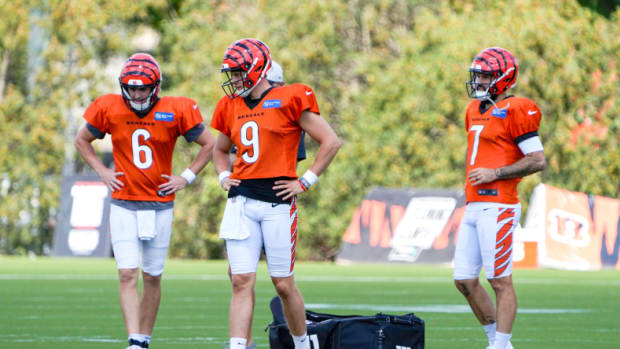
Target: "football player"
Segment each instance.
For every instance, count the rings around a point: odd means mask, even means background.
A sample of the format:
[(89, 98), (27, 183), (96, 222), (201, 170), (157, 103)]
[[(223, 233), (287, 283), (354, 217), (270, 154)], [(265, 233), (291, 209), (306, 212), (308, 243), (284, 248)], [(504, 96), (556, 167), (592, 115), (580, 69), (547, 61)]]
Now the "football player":
[[(468, 142), (466, 154), (466, 211), (459, 229), (454, 259), (454, 278), (456, 287), (465, 297), (488, 337), (490, 349), (512, 348), (510, 341), (517, 305), (516, 296), (512, 281), (513, 233), (519, 223), (521, 211), (517, 190), (517, 185), (523, 177), (545, 169), (546, 163), (544, 151), (538, 131), (542, 115), (538, 106), (530, 99), (508, 95), (508, 90), (517, 84), (518, 63), (513, 54), (507, 50), (499, 47), (492, 47), (484, 50), (475, 57), (469, 69), (470, 79), (466, 84), (468, 95), (473, 98), (466, 110), (465, 121)], [(496, 297), (496, 306), (478, 280), (482, 266)]]
[[(266, 77), (272, 87), (284, 86), (285, 82), (283, 76), (283, 71), (280, 65), (274, 60), (271, 61), (272, 64), (271, 67), (267, 73)], [(305, 137), (305, 133), (303, 130), (299, 143), (297, 157), (297, 162), (304, 160), (306, 157), (305, 143), (304, 139)], [(254, 349), (256, 345), (252, 342), (251, 321), (249, 325), (250, 330), (248, 334), (247, 340), (248, 340), (246, 348), (249, 349)], [(236, 147), (234, 143), (229, 154), (231, 166), (236, 160), (237, 152)], [(252, 308), (254, 307), (255, 299), (254, 293), (252, 296)], [(231, 271), (229, 266), (228, 271), (229, 279), (230, 277), (232, 281), (232, 276)]]
[[(161, 278), (171, 234), (175, 193), (193, 182), (196, 176), (211, 159), (215, 138), (203, 125), (203, 119), (195, 101), (184, 97), (159, 97), (162, 75), (158, 62), (150, 54), (138, 53), (133, 55), (124, 63), (119, 76), (121, 94), (109, 94), (99, 97), (88, 107), (83, 116), (88, 123), (77, 133), (75, 145), (80, 154), (112, 192), (110, 215), (111, 240), (119, 274), (119, 299), (131, 349), (148, 348), (161, 297)], [(189, 142), (196, 142), (200, 147), (193, 163), (179, 175), (172, 174), (172, 160), (175, 143), (179, 136), (183, 136)], [(91, 143), (96, 139), (102, 139), (108, 132), (112, 137), (114, 169), (106, 168), (95, 152)], [(142, 269), (143, 285), (142, 295), (138, 295), (137, 285), (140, 265)]]
[[(294, 267), (297, 236), (297, 211), (296, 196), (310, 189), (329, 165), (340, 147), (341, 142), (331, 127), (320, 115), (314, 91), (301, 83), (272, 88), (266, 77), (271, 65), (270, 50), (264, 43), (255, 39), (240, 39), (226, 49), (221, 67), (226, 79), (222, 86), (226, 94), (217, 104), (210, 125), (220, 131), (214, 150), (214, 162), (222, 188), (228, 191), (228, 198), (220, 229), (220, 237), (225, 239), (229, 263), (232, 271), (232, 295), (229, 320), (231, 349), (245, 349), (253, 310), (252, 298), (260, 252), (264, 248), (270, 276), (283, 305), (285, 315), (296, 349), (309, 349), (305, 318), (305, 309), (302, 296), (294, 281)], [(320, 144), (316, 157), (309, 170), (299, 178), (296, 173), (297, 150), (302, 130)], [(229, 170), (228, 152), (234, 143), (238, 150), (232, 174)]]

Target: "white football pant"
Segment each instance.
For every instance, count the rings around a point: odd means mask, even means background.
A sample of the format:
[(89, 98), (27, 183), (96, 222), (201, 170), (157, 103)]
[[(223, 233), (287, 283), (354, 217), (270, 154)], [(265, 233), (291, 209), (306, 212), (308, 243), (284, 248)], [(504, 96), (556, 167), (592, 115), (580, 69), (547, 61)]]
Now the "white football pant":
[(227, 254), (232, 274), (256, 273), (259, 259), (264, 246), (269, 272), (272, 277), (287, 277), (293, 275), (294, 271), (295, 253), (297, 234), (297, 207), (294, 198), (291, 204), (275, 204), (245, 197), (244, 210), (240, 224), (245, 224), (250, 233), (248, 238), (242, 240), (226, 239)]
[(478, 278), (482, 267), (484, 267), (487, 279), (501, 278), (512, 274), (513, 240), (513, 234), (519, 222), (521, 214), (521, 203), (512, 205), (481, 202), (473, 202), (467, 204), (462, 222), (459, 228), (454, 259), (454, 280), (461, 280)]
[(160, 276), (163, 272), (164, 266), (171, 235), (173, 216), (173, 208), (162, 210), (157, 210), (155, 217), (155, 229), (156, 233), (155, 237), (150, 240), (140, 240), (138, 237), (137, 211), (128, 209), (112, 204), (110, 214), (110, 224), (111, 238), (114, 254), (117, 264), (117, 269), (135, 269), (140, 267), (140, 256), (142, 251), (142, 270), (147, 273), (153, 276)]

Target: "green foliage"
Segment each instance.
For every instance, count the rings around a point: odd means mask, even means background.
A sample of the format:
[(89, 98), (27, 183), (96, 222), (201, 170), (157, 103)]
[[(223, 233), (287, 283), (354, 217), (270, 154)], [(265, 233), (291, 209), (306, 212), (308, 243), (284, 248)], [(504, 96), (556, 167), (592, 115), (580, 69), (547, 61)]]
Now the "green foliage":
[[(63, 159), (76, 130), (71, 128), (81, 109), (100, 93), (111, 93), (101, 69), (109, 57), (129, 55), (132, 33), (141, 25), (151, 25), (162, 37), (154, 53), (165, 73), (164, 95), (184, 95), (197, 100), (208, 125), (216, 102), (223, 96), (219, 66), (225, 48), (236, 39), (255, 36), (269, 44), (274, 58), (283, 65), (286, 81), (304, 83), (315, 89), (322, 115), (346, 143), (314, 189), (300, 196), (300, 259), (330, 259), (337, 253), (342, 235), (356, 206), (372, 186), (462, 188), (466, 140), (463, 119), (468, 100), (464, 86), (469, 65), (476, 53), (489, 46), (501, 46), (513, 51), (520, 63), (519, 84), (513, 92), (537, 101), (544, 114), (540, 131), (549, 164), (544, 173), (526, 177), (519, 187), (525, 208), (532, 188), (541, 181), (558, 187), (612, 197), (620, 197), (620, 120), (613, 117), (620, 112), (618, 74), (620, 22), (617, 11), (606, 18), (579, 5), (578, 1), (460, 1), (370, 0), (301, 2), (292, 0), (235, 1), (155, 0), (139, 3), (123, 1), (83, 2), (57, 0), (48, 8), (33, 2), (30, 6), (41, 9), (40, 25), (47, 30), (44, 66), (38, 72), (32, 92), (19, 85), (24, 67), (14, 63), (15, 79), (9, 80), (0, 109), (2, 136), (0, 148), (6, 156), (0, 159), (0, 181), (9, 178), (9, 188), (0, 192), (0, 250), (6, 253), (39, 252), (50, 239)], [(170, 252), (175, 257), (222, 258), (222, 242), (216, 238), (225, 200), (210, 163), (194, 184), (179, 194), (175, 207), (175, 223)], [(28, 14), (19, 6), (4, 2), (4, 13), (15, 13), (14, 28), (0, 25), (0, 50), (11, 48), (11, 57), (24, 57), (26, 35), (13, 44), (4, 33), (27, 33)], [(175, 156), (174, 171), (179, 174), (195, 156), (198, 147), (179, 142)], [(307, 139), (309, 159), (299, 164), (299, 174), (308, 169), (319, 145)], [(34, 124), (43, 127), (35, 140)], [(26, 220), (23, 212), (39, 218)]]
[(579, 2), (582, 6), (587, 7), (597, 12), (598, 12), (607, 17), (610, 17), (617, 9), (620, 5), (620, 0), (579, 0)]
[[(102, 63), (106, 56), (100, 53), (128, 50), (126, 33), (112, 29), (129, 18), (139, 17), (142, 9), (138, 4), (117, 0), (99, 3), (59, 0), (48, 2), (31, 1), (25, 2), (0, 1), (0, 6), (3, 16), (0, 26), (0, 59), (9, 62), (10, 69), (6, 75), (0, 73), (0, 82), (5, 88), (0, 94), (0, 152), (0, 253), (24, 254), (30, 251), (39, 254), (48, 252), (51, 244), (59, 198), (62, 168), (66, 152), (72, 153), (77, 111), (102, 91), (96, 89), (103, 81)], [(41, 56), (24, 58), (29, 44), (41, 44), (41, 50), (32, 54)], [(30, 59), (41, 59), (41, 64), (27, 68)], [(41, 29), (46, 33), (39, 38), (33, 29)], [(31, 87), (25, 84), (30, 78), (33, 82)]]

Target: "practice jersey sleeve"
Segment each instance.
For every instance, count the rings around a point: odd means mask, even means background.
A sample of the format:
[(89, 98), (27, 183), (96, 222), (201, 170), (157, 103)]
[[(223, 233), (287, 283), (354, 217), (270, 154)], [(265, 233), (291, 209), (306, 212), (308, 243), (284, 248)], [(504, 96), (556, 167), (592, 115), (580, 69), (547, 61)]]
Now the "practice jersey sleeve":
[(230, 123), (225, 118), (233, 116), (229, 116), (228, 107), (229, 102), (230, 98), (226, 96), (222, 97), (216, 106), (211, 121), (211, 127), (221, 132), (225, 135), (231, 138), (231, 134)]
[[(177, 97), (178, 99), (177, 107), (181, 116), (180, 122), (178, 124), (178, 130), (179, 134), (184, 136), (189, 143), (197, 138), (195, 134), (197, 129), (196, 128), (198, 125), (200, 131), (200, 126), (203, 121), (203, 119), (197, 104), (195, 101), (189, 98), (181, 97)], [(190, 131), (193, 133), (188, 135)]]
[(321, 114), (320, 113), (318, 105), (314, 91), (309, 87), (305, 85), (301, 84), (290, 84), (291, 92), (291, 107), (298, 112), (290, 114), (296, 117), (294, 121), (298, 121), (300, 117), (302, 112), (306, 111), (306, 110), (317, 114)]
[(510, 122), (508, 126), (508, 131), (517, 144), (527, 139), (538, 136), (537, 132), (541, 121), (542, 113), (538, 106), (531, 100), (524, 98), (519, 98), (510, 116)]
[[(89, 125), (104, 134), (110, 133), (110, 126), (106, 111), (108, 103), (106, 102), (111, 98), (105, 95), (94, 100), (89, 106), (86, 110), (83, 116)], [(101, 137), (97, 137), (101, 134), (93, 134), (98, 138), (103, 138)], [(91, 134), (93, 130), (89, 127)]]

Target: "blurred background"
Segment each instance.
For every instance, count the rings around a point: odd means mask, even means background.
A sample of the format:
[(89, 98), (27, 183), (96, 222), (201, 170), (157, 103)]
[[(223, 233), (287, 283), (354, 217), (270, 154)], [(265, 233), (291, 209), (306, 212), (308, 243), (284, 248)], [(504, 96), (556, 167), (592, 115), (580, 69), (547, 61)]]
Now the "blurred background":
[[(68, 179), (90, 178), (93, 174), (74, 149), (73, 140), (83, 122), (82, 113), (93, 99), (104, 93), (120, 93), (117, 78), (123, 61), (134, 52), (149, 52), (158, 60), (164, 73), (162, 95), (183, 95), (197, 100), (207, 126), (217, 100), (223, 96), (219, 68), (224, 50), (231, 42), (244, 37), (255, 37), (270, 45), (272, 57), (282, 65), (287, 83), (302, 82), (315, 90), (323, 117), (330, 122), (345, 144), (314, 190), (300, 196), (300, 242), (297, 249), (298, 260), (334, 260), (340, 251), (344, 233), (354, 223), (364, 198), (375, 188), (433, 188), (457, 192), (463, 187), (466, 138), (463, 113), (469, 100), (464, 89), (470, 63), (477, 53), (488, 46), (501, 46), (515, 53), (520, 65), (518, 84), (512, 93), (533, 99), (544, 112), (540, 132), (549, 164), (545, 171), (525, 178), (519, 188), (526, 218), (533, 189), (541, 183), (568, 191), (615, 199), (620, 198), (620, 101), (620, 39), (620, 1), (533, 0), (499, 1), (334, 0), (330, 1), (263, 0), (253, 1), (146, 0), (142, 1), (0, 0), (0, 255), (54, 255), (54, 232), (59, 230), (77, 196)], [(222, 259), (224, 246), (217, 236), (226, 196), (220, 188), (213, 166), (209, 163), (196, 181), (177, 196), (170, 258)], [(179, 140), (174, 161), (174, 173), (181, 173), (198, 150)], [(298, 174), (309, 168), (318, 144), (306, 136), (308, 160), (299, 163)], [(110, 164), (110, 136), (94, 144), (101, 157)], [(618, 258), (617, 225), (612, 239), (606, 232), (608, 250)], [(612, 204), (611, 212), (617, 216), (620, 209)]]

